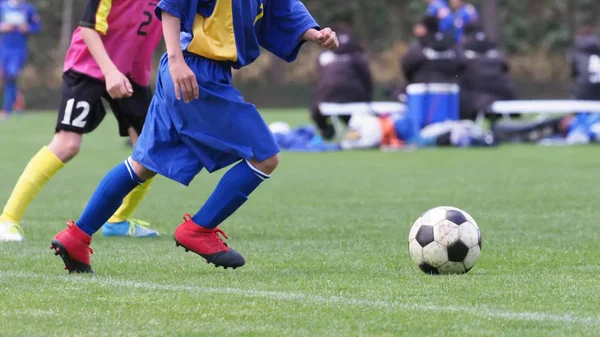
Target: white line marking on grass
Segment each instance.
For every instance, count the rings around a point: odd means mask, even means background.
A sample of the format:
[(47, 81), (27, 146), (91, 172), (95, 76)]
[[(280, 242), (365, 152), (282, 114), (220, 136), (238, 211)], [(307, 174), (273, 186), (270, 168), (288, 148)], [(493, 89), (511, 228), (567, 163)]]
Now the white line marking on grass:
[(22, 309), (10, 311), (4, 310), (3, 311), (0, 315), (1, 316), (12, 316), (16, 317), (24, 315), (26, 316), (33, 317), (41, 317), (54, 316), (58, 316), (58, 313), (50, 310), (44, 310), (36, 308), (31, 308), (29, 309)]
[(107, 287), (122, 287), (146, 290), (155, 290), (179, 292), (186, 292), (212, 294), (229, 294), (252, 298), (259, 298), (271, 300), (290, 301), (313, 305), (331, 305), (378, 308), (422, 312), (433, 312), (465, 314), (483, 318), (492, 318), (513, 321), (526, 321), (547, 322), (593, 326), (600, 325), (600, 316), (581, 316), (574, 314), (559, 314), (540, 312), (521, 312), (490, 308), (485, 306), (464, 307), (421, 304), (413, 304), (394, 301), (352, 298), (352, 297), (318, 295), (295, 292), (288, 292), (230, 288), (204, 287), (181, 285), (162, 284), (105, 278), (98, 276), (87, 278), (68, 276), (51, 276), (33, 273), (0, 271), (0, 278), (15, 278), (42, 279), (46, 281), (62, 281), (77, 284), (92, 284)]

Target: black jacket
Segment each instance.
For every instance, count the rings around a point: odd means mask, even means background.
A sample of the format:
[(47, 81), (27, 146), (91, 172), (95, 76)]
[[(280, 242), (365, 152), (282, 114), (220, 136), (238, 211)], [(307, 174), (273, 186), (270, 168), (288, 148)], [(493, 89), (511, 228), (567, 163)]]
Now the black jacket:
[(433, 34), (429, 34), (415, 42), (410, 46), (401, 63), (404, 75), (408, 83), (456, 83), (462, 61), (461, 54), (454, 41), (452, 35), (438, 32)]
[(574, 44), (569, 54), (569, 59), (573, 81), (572, 93), (574, 98), (582, 100), (600, 100), (600, 39), (592, 35), (579, 38)]
[[(509, 66), (502, 52), (498, 50), (495, 43), (483, 37), (479, 39), (475, 37), (463, 44), (464, 62), (464, 66), (462, 69), (459, 82), (461, 89), (461, 95), (486, 95), (490, 97), (490, 104), (497, 100), (508, 100), (515, 99), (516, 95), (514, 85), (509, 75)], [(477, 107), (481, 109), (486, 107)]]
[(318, 79), (313, 96), (313, 105), (317, 105), (321, 102), (332, 102), (339, 103), (372, 101), (372, 96), (373, 86), (368, 57), (364, 51), (349, 35), (344, 34), (339, 36), (340, 45), (338, 49), (334, 51), (325, 51), (320, 54), (317, 61)]

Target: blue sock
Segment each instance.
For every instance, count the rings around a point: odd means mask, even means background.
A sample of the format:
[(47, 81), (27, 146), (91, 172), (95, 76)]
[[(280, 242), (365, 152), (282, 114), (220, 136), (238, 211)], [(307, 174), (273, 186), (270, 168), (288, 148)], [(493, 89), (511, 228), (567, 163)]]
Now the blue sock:
[(4, 85), (4, 98), (2, 107), (2, 111), (11, 112), (16, 101), (18, 91), (16, 77), (6, 77)]
[(215, 189), (201, 209), (192, 218), (195, 223), (203, 227), (210, 228), (215, 228), (241, 207), (251, 193), (265, 180), (269, 178), (269, 176), (259, 171), (253, 167), (246, 161), (241, 161), (227, 172), (222, 178)]
[(125, 196), (126, 196), (137, 186), (144, 183), (134, 172), (128, 159), (114, 167), (112, 170), (107, 173), (98, 186), (89, 201), (80, 218), (76, 223), (80, 229), (90, 236), (99, 230), (121, 205)]

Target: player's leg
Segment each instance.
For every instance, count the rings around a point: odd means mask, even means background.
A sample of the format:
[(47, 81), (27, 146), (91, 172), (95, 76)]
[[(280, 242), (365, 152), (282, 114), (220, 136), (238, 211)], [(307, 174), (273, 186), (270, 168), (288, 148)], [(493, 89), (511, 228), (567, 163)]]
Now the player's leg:
[(23, 237), (18, 225), (28, 207), (45, 184), (70, 160), (78, 154), (81, 144), (82, 134), (92, 131), (101, 121), (104, 115), (104, 110), (99, 99), (105, 90), (103, 83), (91, 81), (79, 75), (68, 73), (64, 73), (62, 86), (63, 96), (59, 111), (57, 124), (55, 129), (56, 133), (48, 146), (44, 146), (28, 163), (18, 180), (0, 216), (0, 241), (22, 241)]
[[(90, 263), (90, 247), (92, 235), (98, 231), (116, 211), (122, 203), (124, 198), (136, 188), (155, 176), (155, 172), (129, 157), (128, 159), (119, 164), (106, 174), (94, 192), (82, 214), (77, 222), (69, 221), (67, 229), (57, 234), (52, 241), (51, 248), (55, 250), (55, 254), (61, 256), (66, 268), (71, 272), (93, 272)], [(145, 138), (143, 132), (136, 145), (136, 151), (143, 153), (148, 153), (150, 148), (160, 152), (162, 150), (171, 150), (178, 151), (177, 143), (169, 143), (167, 138), (163, 141), (155, 138), (155, 131), (162, 130), (164, 126), (155, 118), (149, 120), (151, 130)], [(156, 111), (161, 108), (160, 101), (153, 105)], [(151, 108), (149, 116), (158, 116), (161, 112), (152, 114)], [(142, 154), (141, 158), (147, 159)]]
[(3, 56), (2, 64), (4, 76), (4, 96), (2, 106), (2, 114), (3, 118), (8, 118), (12, 111), (14, 105), (17, 99), (18, 91), (17, 82), (19, 71), (19, 62), (20, 54), (13, 52), (5, 52)]
[(260, 161), (256, 159), (250, 160), (244, 160), (240, 162), (227, 171), (218, 184), (213, 192), (203, 206), (192, 218), (196, 224), (206, 228), (215, 228), (223, 222), (247, 201), (250, 194), (264, 181), (268, 179), (279, 163), (279, 155), (275, 155), (267, 159)]
[(18, 88), (17, 90), (17, 84), (16, 77), (6, 76), (4, 79), (4, 95), (2, 107), (2, 115), (5, 119), (9, 117), (12, 111), (12, 108), (16, 100)]
[(185, 222), (176, 229), (175, 234), (176, 242), (187, 250), (191, 250), (197, 253), (216, 266), (231, 267), (235, 268), (244, 265), (245, 261), (241, 255), (223, 243), (218, 234), (228, 237), (217, 227), (233, 214), (245, 203), (252, 192), (264, 181), (268, 179), (279, 163), (279, 156), (275, 155), (264, 160), (242, 160), (227, 171), (207, 200), (193, 217), (188, 216), (184, 217)]
[[(106, 236), (129, 236), (142, 238), (145, 237), (155, 237), (159, 235), (158, 231), (149, 228), (149, 223), (141, 220), (132, 218), (133, 213), (142, 201), (148, 192), (153, 179), (148, 179), (145, 183), (141, 184), (125, 197), (122, 204), (103, 227), (102, 233)], [(132, 97), (116, 100), (109, 100), (113, 112), (118, 121), (121, 136), (129, 136), (134, 146), (137, 141), (138, 136), (141, 132), (152, 97), (152, 93), (150, 88), (141, 86), (132, 81), (134, 92)]]
[(243, 256), (225, 244), (219, 235), (229, 238), (217, 227), (233, 214), (247, 201), (250, 194), (264, 181), (270, 178), (270, 173), (276, 168), (280, 158), (276, 155), (263, 161), (253, 160), (249, 161), (243, 160), (239, 162), (227, 171), (200, 210), (192, 217), (188, 215), (184, 216), (184, 222), (175, 230), (175, 238), (177, 246), (182, 246), (187, 251), (191, 250), (206, 259), (208, 263), (212, 263), (217, 267), (221, 266), (226, 269), (230, 267), (235, 268), (243, 266), (245, 262)]
[[(13, 108), (16, 114), (19, 116), (21, 115), (23, 111), (25, 106), (24, 97), (23, 93), (17, 87), (17, 94), (15, 100), (15, 102)], [(28, 53), (24, 52), (19, 60), (18, 68), (19, 75), (26, 64), (27, 58), (27, 54)]]
[[(102, 227), (121, 205), (124, 198), (135, 188), (155, 176), (156, 170), (151, 168), (156, 162), (172, 164), (172, 168), (179, 174), (178, 180), (187, 184), (199, 171), (199, 166), (197, 160), (186, 153), (187, 149), (181, 141), (176, 138), (165, 121), (167, 112), (163, 102), (160, 98), (154, 98), (145, 121), (144, 129), (137, 142), (134, 151), (134, 156), (113, 168), (103, 179), (93, 194), (84, 211), (77, 222), (68, 221), (69, 227), (55, 236), (51, 247), (55, 249), (57, 255), (60, 255), (70, 272), (92, 272), (90, 264), (90, 251), (91, 236)], [(168, 72), (168, 65), (165, 59), (162, 65), (162, 73)], [(180, 155), (187, 160), (180, 162), (175, 162), (171, 160)], [(157, 86), (157, 92), (161, 92), (161, 87)]]
[[(199, 158), (203, 166), (211, 172), (237, 162), (221, 179), (209, 198), (193, 217), (185, 217), (185, 222), (175, 231), (175, 237), (178, 244), (203, 256), (208, 262), (225, 267), (238, 267), (245, 263), (242, 256), (225, 245), (217, 235), (222, 232), (217, 227), (238, 210), (262, 182), (268, 179), (279, 163), (279, 149), (268, 127), (254, 106), (243, 101), (242, 95), (227, 81), (221, 79), (230, 79), (229, 69), (219, 73), (214, 69), (220, 69), (212, 65), (208, 68), (194, 70), (194, 67), (202, 67), (202, 61), (195, 60), (191, 66), (196, 74), (214, 74), (210, 80), (198, 79), (203, 98), (184, 104), (172, 104), (178, 114), (174, 119), (180, 136), (189, 149)], [(169, 91), (165, 99), (172, 95)], [(211, 79), (216, 77), (220, 82)]]
[(17, 92), (17, 96), (16, 101), (13, 108), (17, 114), (17, 115), (21, 115), (25, 108), (25, 98), (22, 92), (20, 90)]
[(0, 216), (0, 242), (13, 241), (23, 241), (24, 239), (19, 223), (29, 205), (35, 198), (41, 189), (65, 164), (45, 145), (41, 150), (36, 153), (29, 162), (20, 176)]
[(46, 183), (71, 159), (78, 153), (80, 147), (82, 136), (76, 133), (68, 131), (58, 131), (49, 145), (44, 147), (34, 155), (25, 168), (18, 180), (0, 216), (0, 242), (5, 241), (22, 241), (23, 239), (19, 224), (28, 207)]
[(131, 127), (128, 128), (128, 133), (129, 137), (128, 139), (128, 143), (132, 148), (136, 144), (139, 137), (139, 135), (137, 131)]
[(92, 195), (79, 219), (75, 222), (68, 221), (68, 228), (57, 234), (52, 241), (51, 248), (55, 250), (55, 254), (61, 256), (67, 269), (72, 273), (84, 273), (93, 272), (90, 264), (91, 238), (121, 205), (123, 198), (135, 188), (143, 184), (146, 179), (150, 179), (156, 174), (129, 158), (123, 162), (119, 164), (106, 174)]
[(217, 227), (233, 214), (245, 203), (252, 192), (264, 181), (268, 179), (279, 163), (279, 156), (275, 155), (264, 160), (242, 160), (227, 171), (200, 210), (192, 218), (188, 215), (184, 216), (185, 222), (175, 230), (176, 245), (185, 247), (186, 251), (191, 250), (205, 258), (210, 263), (219, 266), (236, 268), (245, 264), (244, 258), (238, 253), (223, 243), (218, 234), (226, 235)]
[(328, 140), (332, 139), (335, 135), (335, 130), (328, 117), (323, 115), (318, 107), (315, 103), (311, 108), (311, 117), (314, 122), (319, 130), (320, 134), (324, 139)]
[[(230, 100), (221, 105), (215, 103), (215, 110), (214, 119), (209, 119), (209, 124), (212, 131), (220, 141), (231, 145), (233, 149), (225, 149), (225, 152), (238, 152), (239, 157), (243, 159), (226, 172), (207, 201), (193, 218), (194, 222), (205, 228), (215, 228), (242, 206), (254, 190), (264, 181), (268, 179), (279, 163), (279, 148), (266, 124), (254, 106), (243, 101), (238, 91), (231, 86), (223, 86), (219, 93), (222, 97), (228, 97)], [(217, 149), (222, 148), (221, 143), (212, 143)], [(250, 154), (246, 153), (246, 147), (251, 149)]]

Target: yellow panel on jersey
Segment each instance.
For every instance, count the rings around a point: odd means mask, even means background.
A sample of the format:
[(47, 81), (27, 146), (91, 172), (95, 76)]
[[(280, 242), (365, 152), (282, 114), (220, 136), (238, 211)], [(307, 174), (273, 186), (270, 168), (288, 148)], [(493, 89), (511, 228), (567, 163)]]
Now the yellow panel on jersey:
[(212, 14), (209, 18), (196, 14), (193, 25), (192, 30), (193, 37), (187, 49), (190, 52), (213, 60), (237, 62), (238, 55), (234, 32), (232, 0), (217, 0)]
[(104, 35), (106, 35), (108, 28), (108, 17), (111, 10), (112, 4), (112, 0), (100, 0), (97, 11), (96, 12), (95, 25), (94, 29)]
[(262, 2), (260, 5), (260, 12), (256, 17), (254, 21), (255, 26), (257, 22), (262, 18), (263, 18), (264, 14), (264, 5)]

